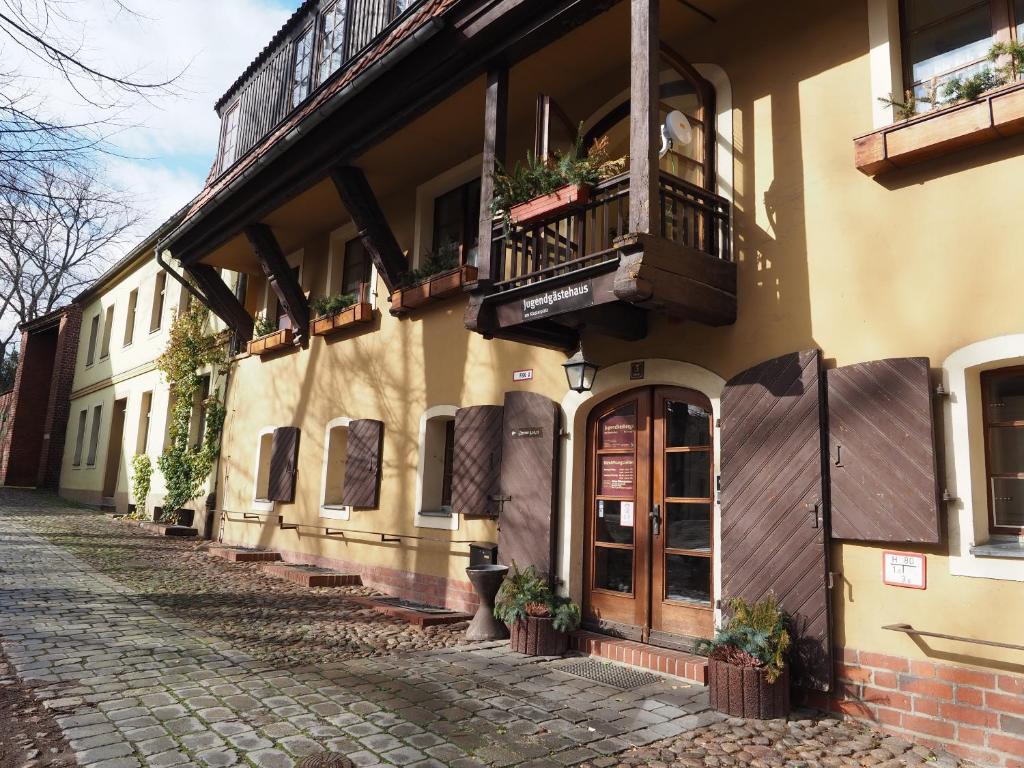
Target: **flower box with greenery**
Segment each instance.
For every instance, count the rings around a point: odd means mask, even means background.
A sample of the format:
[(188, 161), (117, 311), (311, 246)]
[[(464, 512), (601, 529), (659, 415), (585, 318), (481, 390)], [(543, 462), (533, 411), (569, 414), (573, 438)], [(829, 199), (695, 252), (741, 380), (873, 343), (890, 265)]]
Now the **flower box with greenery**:
[(353, 293), (344, 294), (340, 293), (317, 299), (313, 302), (312, 307), (316, 315), (311, 324), (311, 335), (325, 336), (354, 324), (367, 322), (373, 319), (370, 304), (364, 301), (360, 301), (360, 297)]
[(699, 642), (696, 649), (709, 655), (708, 682), (711, 707), (733, 717), (767, 719), (784, 718), (790, 711), (789, 668), (785, 657), (790, 646), (789, 621), (787, 615), (779, 608), (775, 594), (771, 594), (753, 605), (740, 598), (733, 598), (726, 603), (731, 614), (712, 639)]
[(583, 137), (580, 132), (571, 150), (557, 153), (545, 160), (529, 152), (523, 165), (518, 162), (509, 170), (499, 165), (494, 174), (494, 196), (493, 211), (504, 218), (506, 226), (523, 225), (586, 205), (592, 186), (622, 171), (625, 166), (625, 160), (608, 161), (609, 140), (607, 136), (596, 139), (585, 155), (582, 150)]
[(285, 347), (293, 343), (293, 331), (289, 328), (280, 329), (265, 317), (257, 317), (254, 323), (253, 338), (247, 344), (247, 350), (249, 354), (262, 355)]
[(1020, 81), (1024, 67), (1024, 44), (1014, 41), (994, 44), (988, 54), (989, 61), (997, 65), (993, 68), (987, 66), (968, 77), (953, 77), (941, 85), (934, 79), (922, 97), (908, 90), (901, 101), (893, 94), (878, 100), (892, 108), (899, 122), (855, 139), (856, 167), (869, 176), (920, 162), (963, 148), (989, 142), (1002, 137), (1024, 132), (1024, 84)]
[(511, 649), (516, 652), (534, 656), (561, 656), (568, 650), (568, 635), (579, 627), (581, 619), (580, 607), (569, 598), (557, 595), (552, 591), (547, 581), (540, 577), (532, 565), (521, 571), (513, 561), (512, 571), (502, 584), (495, 599), (494, 616), (508, 625), (511, 631)]
[(436, 252), (427, 254), (419, 267), (408, 271), (401, 277), (399, 285), (391, 295), (391, 314), (399, 314), (424, 305), (430, 302), (460, 293), (465, 284), (476, 280), (478, 269), (474, 266), (460, 264), (461, 244), (451, 243), (442, 247)]

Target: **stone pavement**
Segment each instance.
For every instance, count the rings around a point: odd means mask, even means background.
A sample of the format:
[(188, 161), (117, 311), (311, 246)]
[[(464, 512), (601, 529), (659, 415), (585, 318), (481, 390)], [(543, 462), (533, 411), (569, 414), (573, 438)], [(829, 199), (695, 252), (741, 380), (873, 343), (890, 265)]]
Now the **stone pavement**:
[(258, 660), (164, 609), (60, 547), (42, 540), (0, 509), (0, 641), (15, 671), (54, 712), (81, 765), (114, 768), (137, 766), (293, 766), (302, 756), (323, 751), (344, 753), (357, 765), (471, 766), (480, 765), (570, 765), (685, 733), (720, 719), (707, 710), (705, 689), (667, 680), (626, 692), (558, 671), (563, 662), (511, 655), (502, 644), (480, 644), (297, 667)]

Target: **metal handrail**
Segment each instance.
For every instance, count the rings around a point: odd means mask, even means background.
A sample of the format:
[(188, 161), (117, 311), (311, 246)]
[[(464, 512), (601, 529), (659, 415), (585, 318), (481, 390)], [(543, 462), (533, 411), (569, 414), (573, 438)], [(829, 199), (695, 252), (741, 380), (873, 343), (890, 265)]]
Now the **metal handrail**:
[(428, 541), (446, 544), (474, 544), (478, 539), (459, 540), (438, 538), (413, 534), (362, 530), (310, 524), (306, 523), (284, 523), (284, 516), (278, 513), (265, 511), (233, 512), (228, 510), (216, 510), (233, 522), (231, 514), (242, 515), (241, 522), (257, 520), (264, 518), (278, 518), (279, 526), (282, 530), (299, 529), (324, 530), (326, 535), (346, 534), (350, 533), (375, 536), (380, 536), (382, 541), (392, 543), (405, 539)]
[(1024, 645), (1013, 644), (996, 641), (992, 641), (913, 629), (911, 624), (894, 624), (882, 626), (882, 629), (892, 631), (900, 632), (908, 635), (915, 636), (930, 637), (954, 641), (1015, 650), (1024, 652)]

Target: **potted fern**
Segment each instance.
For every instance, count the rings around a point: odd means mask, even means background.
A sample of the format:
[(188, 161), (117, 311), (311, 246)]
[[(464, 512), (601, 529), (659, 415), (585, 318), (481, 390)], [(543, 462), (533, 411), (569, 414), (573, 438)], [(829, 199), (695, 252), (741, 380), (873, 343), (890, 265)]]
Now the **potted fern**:
[(311, 335), (326, 336), (335, 331), (357, 323), (368, 322), (371, 318), (371, 309), (369, 303), (361, 300), (355, 293), (338, 294), (316, 299), (311, 305), (316, 316), (311, 323)]
[(708, 681), (711, 707), (733, 717), (768, 719), (783, 718), (790, 712), (789, 671), (786, 656), (790, 646), (789, 621), (773, 593), (753, 605), (739, 597), (726, 601), (730, 615), (711, 641), (705, 640), (698, 644), (697, 650), (709, 654)]
[(502, 584), (495, 599), (494, 616), (509, 626), (511, 633), (511, 650), (533, 656), (561, 656), (568, 650), (568, 635), (580, 626), (581, 614), (579, 606), (569, 598), (557, 595), (552, 591), (547, 581), (539, 576), (532, 565), (521, 571), (513, 561), (511, 573)]

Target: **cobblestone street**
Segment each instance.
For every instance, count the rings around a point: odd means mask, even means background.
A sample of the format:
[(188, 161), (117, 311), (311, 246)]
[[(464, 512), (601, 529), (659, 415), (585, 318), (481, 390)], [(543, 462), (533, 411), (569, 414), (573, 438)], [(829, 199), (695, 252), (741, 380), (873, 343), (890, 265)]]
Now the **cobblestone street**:
[[(459, 644), (457, 630), (424, 633), (346, 602), (343, 590), (305, 592), (262, 575), (253, 567), (214, 561), (188, 544), (143, 535), (96, 514), (73, 509), (51, 498), (4, 490), (0, 495), (0, 639), (14, 673), (52, 713), (81, 765), (115, 768), (138, 766), (293, 766), (305, 756), (324, 751), (343, 753), (357, 766), (593, 765), (788, 766), (958, 765), (957, 761), (851, 723), (815, 719), (753, 723), (726, 721), (708, 710), (705, 689), (665, 678), (628, 692), (560, 671), (566, 660), (536, 659), (510, 654), (504, 644)], [(43, 755), (27, 758), (27, 765), (51, 765)]]

